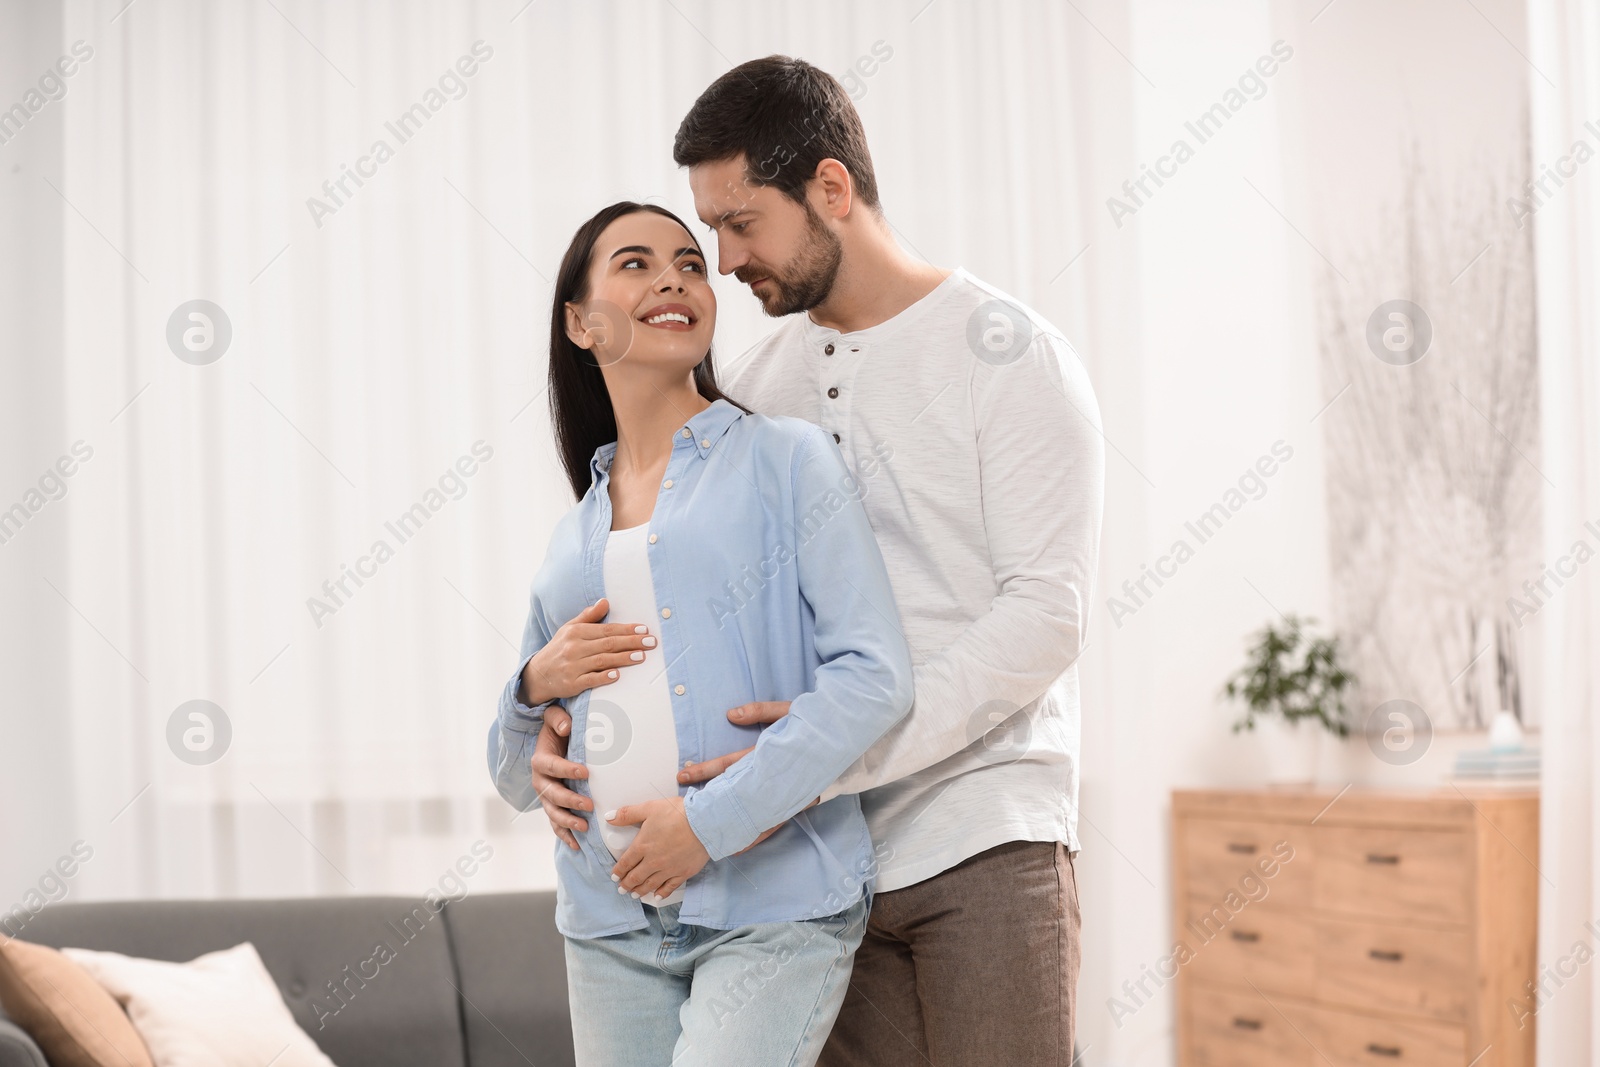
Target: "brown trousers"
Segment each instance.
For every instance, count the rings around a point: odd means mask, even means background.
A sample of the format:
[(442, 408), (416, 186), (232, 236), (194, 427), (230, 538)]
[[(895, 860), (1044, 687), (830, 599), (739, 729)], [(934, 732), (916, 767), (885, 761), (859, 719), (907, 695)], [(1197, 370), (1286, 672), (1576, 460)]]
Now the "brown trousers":
[(991, 848), (926, 881), (875, 896), (843, 1006), (819, 1062), (819, 1067), (940, 1067), (1011, 1065), (1066, 1067), (1072, 1065), (1076, 991), (1080, 962), (1081, 920), (1072, 857), (1062, 843), (1016, 841)]

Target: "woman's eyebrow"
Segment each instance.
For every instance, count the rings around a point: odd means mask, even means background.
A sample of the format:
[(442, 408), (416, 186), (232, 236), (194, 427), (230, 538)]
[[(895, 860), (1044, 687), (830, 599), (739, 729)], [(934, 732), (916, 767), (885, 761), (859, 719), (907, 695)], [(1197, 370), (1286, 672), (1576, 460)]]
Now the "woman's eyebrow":
[(703, 253), (698, 248), (692, 247), (684, 247), (677, 250), (674, 255), (674, 259), (681, 258), (686, 255), (692, 255), (704, 259)]
[(634, 245), (620, 248), (613, 253), (610, 259), (614, 259), (618, 256), (625, 254), (641, 254), (653, 256), (654, 252), (650, 247)]

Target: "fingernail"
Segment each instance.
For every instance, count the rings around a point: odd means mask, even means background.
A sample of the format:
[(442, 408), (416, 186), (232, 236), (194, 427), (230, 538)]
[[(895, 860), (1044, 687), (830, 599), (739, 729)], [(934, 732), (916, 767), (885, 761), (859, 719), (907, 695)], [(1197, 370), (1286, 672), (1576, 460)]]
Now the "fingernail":
[(620, 876), (613, 873), (610, 877), (613, 883), (620, 882)]
[(610, 821), (614, 819), (617, 813), (614, 809), (605, 813), (604, 817), (606, 821)]
[(634, 632), (637, 634), (643, 634), (648, 633), (648, 627), (644, 625), (636, 625)]
[(632, 892), (632, 897), (637, 900), (637, 899), (641, 899), (641, 894), (637, 892)]
[(607, 672), (609, 678), (614, 679), (618, 678), (618, 671), (614, 669)]
[(557, 732), (562, 735), (566, 735), (570, 727), (570, 723), (563, 722), (557, 725)]
[(644, 659), (644, 653), (640, 651), (635, 651), (630, 654), (630, 659), (636, 662)]
[(629, 891), (619, 885), (617, 888), (618, 895), (626, 895)]
[(656, 639), (653, 637), (645, 637), (641, 643), (647, 648), (650, 648), (656, 646)]

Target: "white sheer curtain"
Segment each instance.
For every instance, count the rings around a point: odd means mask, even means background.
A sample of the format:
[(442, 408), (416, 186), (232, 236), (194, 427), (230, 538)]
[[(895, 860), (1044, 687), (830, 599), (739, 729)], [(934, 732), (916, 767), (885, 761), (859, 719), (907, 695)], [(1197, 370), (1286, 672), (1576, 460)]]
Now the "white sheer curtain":
[[(92, 449), (59, 524), (65, 567), (30, 587), (71, 639), (59, 707), (71, 745), (47, 805), (69, 807), (94, 854), (74, 885), (77, 897), (421, 893), (481, 837), (496, 848), (471, 888), (551, 885), (543, 818), (511, 819), (484, 771), (484, 738), (497, 691), (515, 661), (528, 584), (552, 527), (570, 503), (549, 439), (543, 384), (550, 276), (576, 224), (615, 198), (655, 199), (692, 218), (685, 179), (669, 159), (672, 133), (695, 96), (730, 64), (776, 51), (799, 55), (854, 81), (889, 214), (910, 249), (942, 265), (963, 265), (1033, 304), (1076, 338), (1094, 371), (1079, 252), (1084, 93), (1064, 72), (1094, 29), (1057, 5), (889, 4), (871, 8), (840, 0), (779, 8), (738, 2), (651, 4), (202, 3), (83, 0), (66, 5), (61, 52), (80, 39), (91, 49), (60, 104), (64, 162), (49, 179), (64, 203), (65, 426)], [(181, 360), (167, 338), (204, 325), (179, 307), (199, 299), (221, 308), (232, 337), (211, 363)], [(191, 700), (213, 701), (232, 730), (224, 756), (209, 764), (185, 763), (183, 733), (205, 724), (174, 713)], [(739, 286), (721, 286), (723, 362), (771, 328)], [(390, 125), (421, 115), (403, 139)]]
[[(1539, 1063), (1548, 1067), (1595, 1062), (1600, 1048), (1600, 988), (1591, 957), (1600, 942), (1595, 925), (1600, 916), (1600, 796), (1594, 783), (1600, 759), (1600, 694), (1595, 683), (1600, 665), (1600, 581), (1591, 560), (1544, 607), (1546, 712), (1541, 846), (1540, 993), (1525, 1009), (1537, 1007)], [(1555, 486), (1545, 498), (1545, 546), (1550, 560), (1569, 555), (1578, 539), (1595, 546), (1594, 522), (1600, 517), (1600, 163), (1591, 159), (1571, 173), (1534, 216), (1538, 254), (1539, 317), (1544, 469)], [(1533, 77), (1533, 148), (1535, 164), (1567, 155), (1579, 139), (1595, 147), (1593, 120), (1600, 116), (1600, 10), (1583, 0), (1535, 0), (1530, 5), (1530, 60), (1540, 74)]]

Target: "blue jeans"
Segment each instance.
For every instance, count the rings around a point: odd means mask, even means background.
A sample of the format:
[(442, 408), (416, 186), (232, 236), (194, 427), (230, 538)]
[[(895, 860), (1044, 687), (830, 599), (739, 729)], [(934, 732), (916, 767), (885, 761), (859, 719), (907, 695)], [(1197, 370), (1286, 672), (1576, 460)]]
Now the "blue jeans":
[(812, 1067), (824, 1045), (843, 1001), (856, 950), (864, 934), (871, 895), (869, 888), (857, 903), (836, 914), (811, 920), (757, 924), (723, 930), (678, 923), (680, 904), (645, 909), (650, 928), (591, 939), (568, 938), (564, 941), (577, 1067)]

